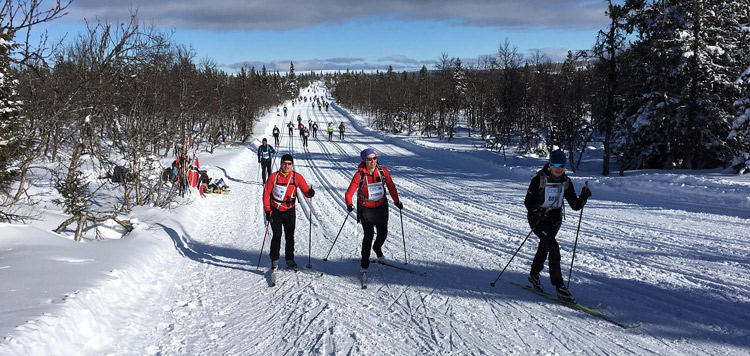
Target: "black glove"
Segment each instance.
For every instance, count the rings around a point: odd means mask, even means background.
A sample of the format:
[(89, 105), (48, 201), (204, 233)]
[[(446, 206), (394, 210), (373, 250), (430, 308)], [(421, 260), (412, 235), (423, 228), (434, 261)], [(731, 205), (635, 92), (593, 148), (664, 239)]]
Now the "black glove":
[(393, 204), (400, 210), (404, 209), (403, 208), (403, 203), (400, 201), (398, 201)]
[(313, 188), (310, 188), (308, 191), (308, 195), (311, 199), (315, 194), (315, 192)]
[(580, 200), (581, 199), (585, 201), (590, 197), (592, 196), (592, 194), (590, 190), (587, 186), (584, 186), (582, 189), (580, 196)]
[(266, 211), (265, 213), (265, 217), (266, 221), (271, 221), (271, 211)]
[(259, 158), (258, 163), (261, 163), (261, 160)]
[(351, 204), (347, 206), (347, 210), (348, 212), (352, 212), (354, 210), (354, 206), (355, 205)]
[(530, 217), (531, 215), (532, 219), (538, 222), (543, 220), (547, 217), (546, 214), (546, 210), (541, 208), (534, 210), (530, 212)]

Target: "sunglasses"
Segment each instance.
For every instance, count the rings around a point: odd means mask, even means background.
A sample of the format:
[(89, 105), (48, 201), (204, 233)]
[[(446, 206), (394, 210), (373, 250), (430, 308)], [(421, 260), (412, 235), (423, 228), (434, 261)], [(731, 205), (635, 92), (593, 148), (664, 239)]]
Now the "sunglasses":
[(369, 162), (373, 161), (377, 161), (377, 156), (371, 158), (370, 157), (366, 158), (366, 161)]
[(556, 168), (565, 168), (566, 166), (565, 164), (561, 164), (553, 163), (550, 165)]

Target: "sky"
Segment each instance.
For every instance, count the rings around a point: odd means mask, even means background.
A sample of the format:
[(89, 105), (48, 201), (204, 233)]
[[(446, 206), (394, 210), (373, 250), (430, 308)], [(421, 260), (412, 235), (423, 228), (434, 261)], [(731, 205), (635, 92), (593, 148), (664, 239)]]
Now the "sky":
[(176, 1), (164, 0), (134, 1), (108, 0), (74, 0), (67, 9), (67, 16), (38, 28), (47, 30), (51, 38), (59, 38), (66, 34), (71, 38), (85, 30), (84, 20), (123, 21), (135, 8), (140, 21), (164, 30), (173, 31), (172, 41), (194, 48), (197, 60), (212, 59), (222, 70), (235, 71), (243, 66), (260, 68), (263, 64), (270, 70), (287, 71), (292, 60), (297, 71), (318, 70), (334, 70), (385, 69), (390, 65), (396, 70), (420, 69), (423, 64), (432, 69), (443, 53), (470, 64), (480, 57), (496, 54), (499, 46), (506, 40), (522, 54), (527, 55), (537, 50), (553, 60), (564, 60), (568, 50), (590, 49), (594, 44), (598, 31), (607, 25), (605, 1), (577, 0), (517, 0), (409, 1), (385, 0), (381, 1), (333, 0), (324, 2), (280, 0), (190, 0)]

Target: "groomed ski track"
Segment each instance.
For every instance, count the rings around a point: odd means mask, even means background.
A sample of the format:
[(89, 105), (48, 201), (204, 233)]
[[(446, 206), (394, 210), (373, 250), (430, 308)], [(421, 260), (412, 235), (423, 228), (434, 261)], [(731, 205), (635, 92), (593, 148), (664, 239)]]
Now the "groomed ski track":
[[(111, 355), (477, 355), (538, 354), (644, 355), (649, 354), (740, 354), (749, 352), (750, 316), (747, 232), (750, 224), (746, 218), (640, 206), (609, 193), (610, 200), (600, 198), (592, 184), (594, 196), (585, 211), (570, 290), (582, 305), (602, 305), (600, 311), (624, 323), (644, 325), (636, 330), (623, 329), (510, 285), (507, 281), (524, 282), (538, 241), (532, 236), (494, 288), (489, 285), (529, 231), (522, 202), (531, 175), (513, 174), (486, 159), (492, 153), (457, 152), (442, 148), (428, 148), (372, 131), (335, 108), (319, 111), (306, 102), (293, 106), (287, 102), (288, 116), (268, 115), (252, 144), (224, 150), (202, 160), (225, 172), (232, 192), (225, 195), (213, 195), (176, 210), (175, 214), (189, 214), (190, 226), (165, 222), (153, 228), (166, 230), (178, 253), (164, 258), (164, 269), (155, 274), (153, 294), (146, 296), (133, 314), (112, 316), (119, 334), (112, 337)], [(318, 192), (313, 201), (312, 265), (323, 277), (283, 270), (278, 273), (277, 287), (269, 288), (269, 231), (259, 270), (255, 269), (264, 231), (256, 149), (262, 136), (273, 142), (271, 130), (276, 123), (283, 133), (278, 155), (292, 151), (296, 168)], [(362, 232), (351, 214), (327, 262), (322, 262), (346, 215), (343, 196), (365, 147), (374, 147), (382, 164), (390, 169), (404, 204), (403, 217), (410, 267), (428, 272), (422, 277), (372, 263), (368, 277), (368, 289), (360, 290), (359, 258)], [(298, 199), (295, 259), (302, 269), (308, 263), (309, 199)], [(384, 250), (387, 260), (402, 264), (404, 259), (399, 212), (391, 203), (389, 234)], [(297, 129), (291, 138), (285, 125), (299, 114), (320, 124), (318, 139), (310, 137), (308, 150), (303, 150)], [(579, 213), (569, 210), (559, 235), (566, 278)], [(328, 143), (325, 123), (334, 122), (334, 141)], [(340, 121), (347, 126), (345, 141), (337, 139)], [(542, 275), (545, 290), (551, 290), (546, 268)], [(303, 91), (302, 95), (324, 95), (324, 91)], [(572, 175), (578, 191), (583, 181)]]

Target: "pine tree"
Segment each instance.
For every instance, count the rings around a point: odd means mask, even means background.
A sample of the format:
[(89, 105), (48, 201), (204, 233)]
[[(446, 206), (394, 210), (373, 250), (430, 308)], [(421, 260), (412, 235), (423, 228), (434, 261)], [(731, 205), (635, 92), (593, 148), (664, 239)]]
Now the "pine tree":
[(733, 122), (733, 126), (728, 138), (733, 144), (733, 158), (731, 162), (733, 168), (739, 173), (743, 174), (750, 173), (750, 68), (749, 66), (740, 78), (737, 83), (743, 95), (735, 104), (737, 111), (737, 115)]
[(737, 23), (738, 3), (748, 4), (747, 0), (727, 4), (720, 0), (673, 2), (663, 1), (647, 4), (633, 18), (633, 24), (637, 30), (639, 39), (630, 49), (630, 72), (635, 74), (629, 81), (635, 84), (630, 88), (626, 107), (622, 112), (621, 127), (626, 129), (619, 132), (620, 151), (626, 153), (622, 168), (683, 168), (698, 169), (715, 167), (728, 163), (729, 149), (726, 138), (730, 130), (730, 119), (734, 113), (732, 106), (735, 98), (731, 90), (731, 82), (739, 75), (738, 62), (746, 60), (747, 54), (738, 56), (737, 43), (741, 30)]
[(0, 33), (0, 194), (6, 195), (9, 193), (10, 185), (16, 175), (14, 164), (23, 152), (25, 146), (19, 137), (22, 137), (18, 133), (21, 128), (22, 112), (21, 103), (17, 98), (17, 94), (16, 89), (18, 85), (17, 81), (13, 79), (10, 66), (10, 57), (11, 51), (17, 46), (12, 42), (14, 34), (11, 31)]
[(295, 73), (294, 66), (293, 62), (290, 62), (290, 69), (289, 73), (287, 77), (287, 82), (286, 86), (287, 88), (287, 92), (291, 98), (296, 98), (299, 94), (299, 89)]

